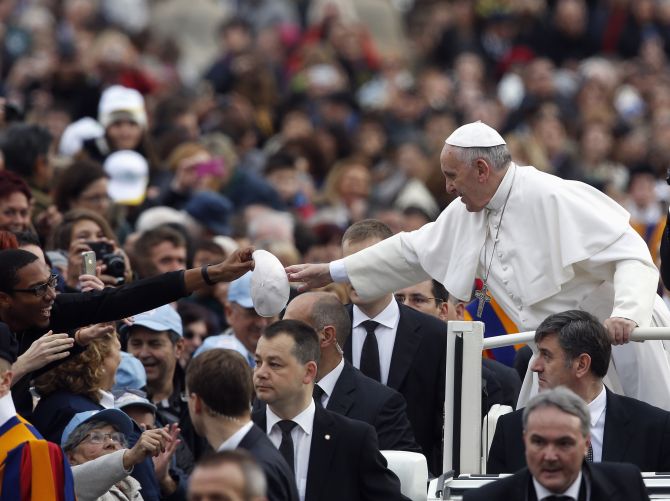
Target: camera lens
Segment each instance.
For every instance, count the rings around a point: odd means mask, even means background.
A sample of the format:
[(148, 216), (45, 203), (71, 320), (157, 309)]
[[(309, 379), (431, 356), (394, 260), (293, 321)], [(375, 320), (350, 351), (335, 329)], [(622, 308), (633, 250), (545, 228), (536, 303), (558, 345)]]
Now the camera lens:
[(105, 256), (103, 260), (106, 265), (106, 273), (109, 275), (120, 278), (124, 276), (125, 270), (125, 262), (123, 257), (115, 254), (109, 254)]

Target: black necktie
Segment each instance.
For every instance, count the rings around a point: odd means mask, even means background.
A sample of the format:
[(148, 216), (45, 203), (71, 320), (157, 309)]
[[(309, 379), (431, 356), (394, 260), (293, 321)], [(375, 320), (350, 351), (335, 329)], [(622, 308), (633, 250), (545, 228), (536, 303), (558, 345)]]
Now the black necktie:
[(589, 445), (586, 457), (586, 461), (590, 463), (592, 463), (594, 459), (593, 454), (593, 449), (591, 444), (589, 441)]
[(322, 400), (322, 398), (325, 393), (325, 391), (317, 384), (315, 384), (313, 390), (313, 398), (317, 407), (323, 407)]
[(571, 496), (559, 495), (552, 495), (550, 496), (546, 497), (541, 501), (576, 501)]
[(291, 434), (291, 430), (298, 424), (293, 421), (289, 420), (282, 420), (277, 423), (282, 433), (282, 439), (279, 448), (279, 450), (282, 455), (291, 469), (291, 471), (295, 473), (294, 468), (294, 446)]
[(375, 334), (375, 330), (379, 323), (371, 320), (367, 320), (361, 324), (365, 329), (367, 334), (362, 347), (360, 363), (360, 370), (367, 376), (381, 383), (381, 375), (378, 346)]

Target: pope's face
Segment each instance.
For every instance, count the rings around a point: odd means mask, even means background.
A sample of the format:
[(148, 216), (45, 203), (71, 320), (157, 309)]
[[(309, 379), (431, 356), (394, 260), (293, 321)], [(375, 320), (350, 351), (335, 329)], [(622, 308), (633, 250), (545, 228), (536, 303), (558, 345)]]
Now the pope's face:
[(587, 451), (589, 437), (582, 434), (579, 417), (565, 412), (555, 407), (541, 407), (533, 410), (529, 417), (523, 436), (528, 467), (532, 475), (540, 484), (553, 493), (562, 493), (574, 482), (577, 477)]
[(459, 196), (465, 205), (467, 210), (471, 212), (477, 212), (482, 210), (490, 200), (490, 194), (486, 188), (488, 177), (479, 166), (469, 165), (461, 161), (455, 149), (445, 144), (440, 157), (441, 169), (446, 181), (446, 190), (448, 194)]

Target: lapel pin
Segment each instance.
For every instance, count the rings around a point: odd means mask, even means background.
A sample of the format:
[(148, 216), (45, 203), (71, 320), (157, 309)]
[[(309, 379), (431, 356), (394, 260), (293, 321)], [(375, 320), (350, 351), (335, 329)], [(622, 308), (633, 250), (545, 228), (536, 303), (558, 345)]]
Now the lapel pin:
[(330, 440), (331, 436), (328, 434), (327, 434), (324, 436), (325, 440)]

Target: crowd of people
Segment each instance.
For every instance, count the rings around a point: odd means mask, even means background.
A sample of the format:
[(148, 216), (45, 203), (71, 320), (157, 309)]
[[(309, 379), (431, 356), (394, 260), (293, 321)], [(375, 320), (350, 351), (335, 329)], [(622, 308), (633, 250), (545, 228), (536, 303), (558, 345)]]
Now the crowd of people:
[[(577, 501), (583, 476), (598, 494), (604, 478), (631, 472), (582, 465), (582, 460), (630, 462), (644, 471), (669, 471), (670, 365), (662, 342), (628, 343), (636, 326), (670, 326), (663, 279), (670, 286), (670, 239), (666, 228), (670, 126), (670, 3), (666, 0), (28, 0), (0, 1), (0, 410), (0, 492), (9, 499), (203, 500), (218, 496), (243, 500), (403, 499), (400, 483), (380, 451), (401, 450), (424, 455), (431, 477), (442, 473), (447, 321), (483, 319), (489, 334), (536, 329), (536, 356), (520, 351), (516, 361), (495, 354), (482, 360), (482, 412), (499, 403), (517, 409), (500, 420), (488, 459), (489, 472), (531, 471), (509, 490), (538, 480), (533, 496), (570, 495)], [(280, 315), (264, 317), (255, 310), (252, 291), (253, 249), (266, 249), (280, 260), (293, 284), (289, 304)], [(565, 475), (555, 484), (543, 477), (540, 444), (559, 440), (537, 423), (537, 415), (570, 421), (571, 469), (566, 458), (550, 460)]]

